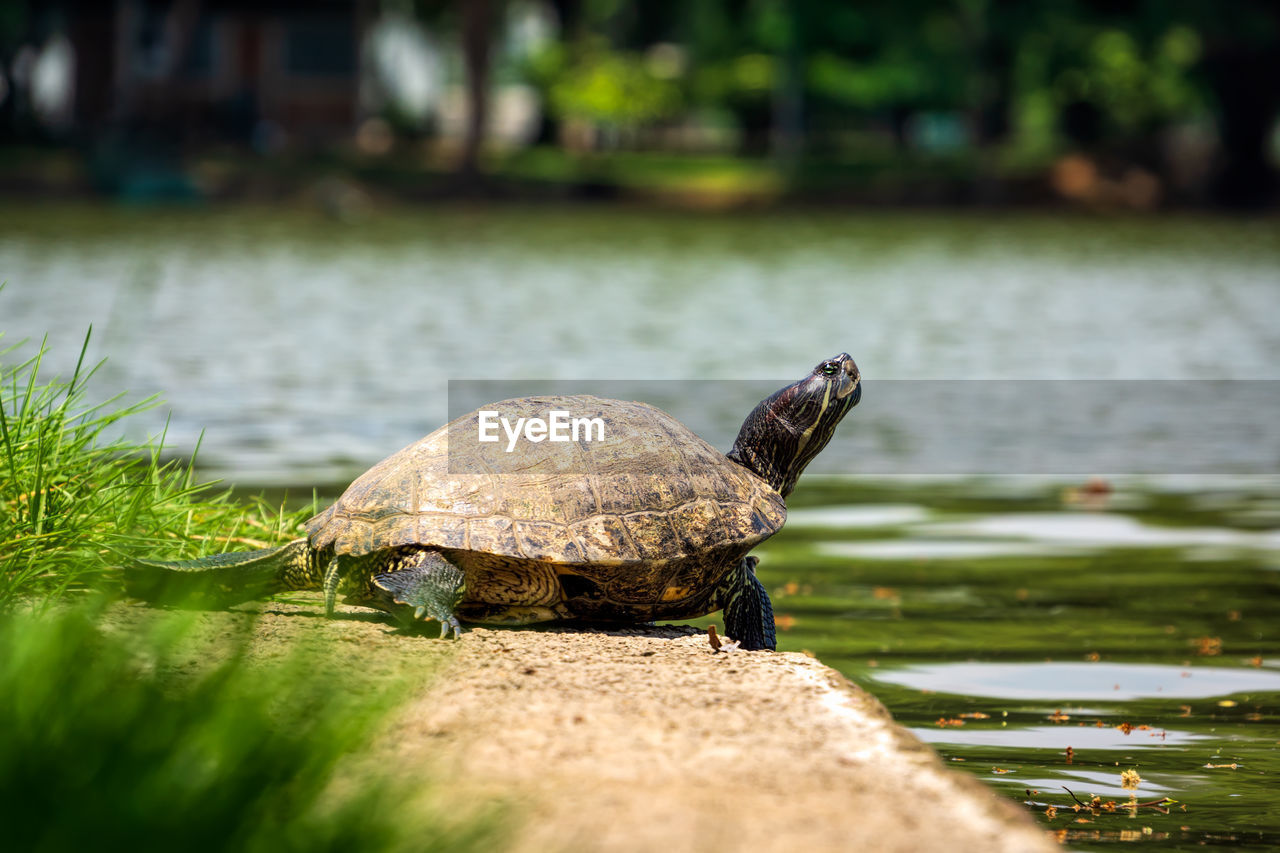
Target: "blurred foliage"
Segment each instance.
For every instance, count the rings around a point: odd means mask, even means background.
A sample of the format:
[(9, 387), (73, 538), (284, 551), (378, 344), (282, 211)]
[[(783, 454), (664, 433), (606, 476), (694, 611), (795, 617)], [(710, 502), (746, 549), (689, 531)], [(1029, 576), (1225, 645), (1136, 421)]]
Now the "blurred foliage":
[(652, 122), (674, 115), (682, 105), (681, 92), (674, 84), (658, 75), (640, 54), (611, 50), (603, 40), (595, 39), (575, 50), (555, 42), (530, 60), (531, 75), (545, 85), (550, 107), (559, 117), (620, 125), (631, 125)]
[[(762, 152), (779, 129), (800, 134), (807, 152), (855, 154), (875, 134), (890, 136), (898, 148), (940, 151), (999, 144), (1019, 156), (1051, 157), (1068, 147), (1118, 152), (1158, 169), (1161, 130), (1181, 124), (1218, 125), (1227, 158), (1257, 161), (1280, 98), (1263, 80), (1280, 55), (1280, 7), (1257, 0), (1243, 0), (1227, 9), (1201, 0), (1107, 4), (1085, 0), (906, 0), (849, 4), (827, 0), (715, 0), (694, 4), (659, 2), (640, 6), (610, 0), (554, 4), (561, 18), (561, 36), (539, 61), (534, 78), (554, 119), (632, 124), (704, 122), (707, 115), (727, 116), (743, 150)], [(645, 56), (657, 50), (677, 52), (681, 59), (662, 77), (646, 72)]]
[(228, 616), (212, 641), (195, 614), (150, 615), (144, 627), (121, 625), (121, 612), (100, 598), (68, 605), (70, 592), (98, 585), (129, 554), (154, 553), (196, 555), (286, 540), (311, 507), (291, 513), (209, 492), (194, 481), (192, 467), (160, 461), (162, 440), (139, 446), (111, 436), (122, 421), (154, 403), (88, 402), (84, 388), (96, 369), (87, 368), (88, 336), (70, 380), (40, 376), (46, 348), (12, 366), (0, 361), (0, 692), (7, 698), (0, 708), (0, 816), (9, 848), (28, 851), (177, 848), (200, 851), (383, 850), (465, 850), (481, 848), (493, 829), (488, 819), (438, 821), (418, 779), (411, 787), (377, 775), (353, 781), (338, 769), (346, 757), (365, 747), (408, 683), (362, 675), (348, 666), (317, 666), (316, 652), (279, 658), (269, 667), (246, 663), (251, 620)]
[[(789, 182), (805, 158), (855, 159), (868, 148), (888, 143), (898, 155), (948, 156), (964, 148), (980, 153), (976, 177), (992, 177), (1001, 163), (1036, 164), (1042, 175), (1065, 154), (1083, 152), (1120, 177), (1129, 165), (1194, 195), (1218, 180), (1223, 200), (1265, 201), (1275, 180), (1274, 127), (1280, 104), (1280, 6), (1272, 0), (1123, 0), (872, 0), (856, 4), (827, 0), (703, 0), (693, 3), (610, 0), (386, 0), (376, 6), (389, 13), (416, 17), (440, 48), (447, 85), (468, 88), (466, 102), (485, 112), (490, 88), (529, 83), (538, 92), (535, 128), (520, 128), (517, 144), (557, 145), (574, 154), (626, 149), (773, 156)], [(0, 0), (0, 64), (13, 69), (23, 49), (30, 59), (51, 33), (92, 4), (73, 1)], [(0, 138), (30, 142), (71, 141), (75, 134), (42, 131), (27, 97), (0, 98)], [(458, 110), (452, 94), (437, 96), (435, 123), (387, 109), (382, 117), (407, 141), (433, 133), (458, 134)], [(151, 130), (209, 148), (207, 134), (177, 107)], [(244, 128), (283, 120), (240, 103), (250, 118), (222, 132), (252, 146)], [(466, 171), (477, 168), (482, 122), (466, 125)], [(207, 4), (216, 13), (241, 14), (240, 4)], [(1208, 139), (1169, 153), (1178, 136)], [(898, 177), (908, 181), (916, 164), (902, 159)], [(147, 8), (172, 10), (187, 4), (156, 2)], [(203, 94), (187, 113), (208, 112)], [(14, 169), (9, 181), (21, 185), (27, 176)]]
[(1197, 58), (1201, 47), (1198, 36), (1188, 28), (1175, 26), (1144, 51), (1131, 35), (1121, 30), (1105, 29), (1092, 36), (1082, 67), (1065, 72), (1055, 82), (1055, 89), (1066, 90), (1065, 97), (1082, 97), (1094, 100), (1123, 128), (1137, 128), (1147, 120), (1171, 118), (1200, 106), (1196, 93), (1185, 75), (1186, 68)]
[(370, 775), (359, 779), (340, 771), (344, 757), (366, 747), (398, 693), (390, 684), (354, 691), (320, 677), (297, 655), (267, 670), (248, 666), (243, 656), (247, 632), (213, 655), (190, 614), (163, 615), (146, 630), (104, 632), (100, 625), (111, 622), (108, 608), (93, 606), (57, 610), (42, 617), (11, 611), (0, 616), (0, 729), (0, 813), (8, 849), (46, 853), (87, 849), (182, 849), (198, 851), (477, 850), (488, 831), (483, 823), (441, 825), (423, 802), (421, 779), (408, 784)]

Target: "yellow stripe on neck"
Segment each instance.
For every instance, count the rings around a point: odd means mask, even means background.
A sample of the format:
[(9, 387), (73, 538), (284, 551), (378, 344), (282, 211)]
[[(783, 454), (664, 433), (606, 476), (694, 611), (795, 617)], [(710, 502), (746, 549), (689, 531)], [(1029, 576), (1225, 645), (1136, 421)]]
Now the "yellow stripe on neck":
[(800, 457), (804, 448), (810, 440), (815, 429), (821, 422), (830, 402), (830, 397), (833, 385), (832, 383), (827, 383), (824, 390), (824, 395), (820, 410), (817, 416), (809, 427), (802, 432), (796, 449), (795, 456)]

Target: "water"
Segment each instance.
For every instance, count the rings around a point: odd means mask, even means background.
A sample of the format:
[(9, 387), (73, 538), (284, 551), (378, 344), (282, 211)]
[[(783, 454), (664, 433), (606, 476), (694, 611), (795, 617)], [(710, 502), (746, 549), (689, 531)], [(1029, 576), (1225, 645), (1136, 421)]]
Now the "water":
[[(147, 211), (85, 207), (0, 208), (0, 326), (8, 340), (50, 334), (50, 369), (69, 373), (87, 325), (94, 324), (92, 357), (111, 357), (95, 381), (100, 392), (163, 393), (168, 403), (141, 427), (167, 433), (176, 452), (188, 452), (204, 429), (203, 470), (247, 486), (339, 487), (371, 463), (444, 422), (448, 379), (788, 379), (828, 354), (847, 349), (858, 359), (871, 390), (822, 458), (851, 460), (912, 443), (877, 417), (875, 381), (1056, 379), (1269, 380), (1280, 379), (1280, 229), (1271, 221), (1070, 219), (1020, 215), (787, 213), (709, 218), (601, 208), (386, 210), (357, 225), (338, 224), (304, 210)], [(1027, 807), (1080, 850), (1140, 840), (1157, 849), (1269, 849), (1280, 844), (1280, 629), (1280, 477), (1202, 474), (1195, 477), (1108, 476), (1104, 489), (1060, 477), (808, 477), (795, 492), (788, 527), (760, 550), (762, 578), (774, 597), (783, 649), (808, 649), (870, 689), (947, 759)], [(1064, 786), (1086, 803), (1092, 794), (1121, 803), (1118, 811), (1075, 812)], [(1266, 423), (1257, 427), (1259, 459), (1280, 460)], [(716, 408), (710, 427), (731, 435), (741, 413)], [(1133, 814), (1119, 774), (1131, 767), (1141, 775)], [(1012, 423), (1016, 403), (989, 411), (991, 423)], [(891, 412), (908, 423), (930, 415)]]
[[(868, 379), (1277, 379), (1280, 339), (1280, 230), (1272, 221), (1067, 219), (1043, 216), (793, 212), (711, 218), (610, 209), (391, 209), (353, 226), (301, 211), (238, 209), (215, 211), (0, 207), (0, 326), (10, 338), (51, 336), (53, 366), (69, 372), (88, 324), (94, 324), (93, 357), (110, 355), (99, 388), (166, 395), (171, 442), (190, 448), (203, 430), (206, 469), (238, 481), (289, 483), (338, 482), (445, 421), (448, 379), (786, 379), (841, 349), (854, 354)], [(164, 410), (146, 424), (154, 432), (164, 427)]]
[[(901, 722), (951, 761), (1032, 810), (1073, 849), (1097, 850), (1139, 840), (1161, 849), (1272, 850), (1280, 843), (1276, 782), (1280, 761), (1280, 554), (1274, 516), (1280, 480), (1261, 477), (1187, 491), (1160, 491), (1140, 482), (1116, 481), (1109, 496), (1082, 505), (1079, 491), (1040, 481), (1010, 489), (1007, 480), (936, 483), (825, 481), (797, 491), (789, 527), (758, 551), (787, 648), (809, 650), (875, 693)], [(1130, 809), (1120, 773), (1138, 771), (1137, 809)], [(1116, 808), (1073, 811), (1073, 795), (1087, 804), (1095, 794)]]

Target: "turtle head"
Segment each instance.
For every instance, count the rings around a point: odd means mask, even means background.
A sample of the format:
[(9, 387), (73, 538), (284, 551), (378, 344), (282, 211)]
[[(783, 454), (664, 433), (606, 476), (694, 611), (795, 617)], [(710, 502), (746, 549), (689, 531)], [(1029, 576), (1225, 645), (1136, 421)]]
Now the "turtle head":
[(845, 414), (859, 402), (861, 394), (860, 373), (852, 358), (845, 352), (819, 362), (804, 378), (783, 388), (761, 402), (746, 419), (728, 457), (750, 469), (767, 481), (784, 497), (790, 494), (804, 468), (826, 445)]

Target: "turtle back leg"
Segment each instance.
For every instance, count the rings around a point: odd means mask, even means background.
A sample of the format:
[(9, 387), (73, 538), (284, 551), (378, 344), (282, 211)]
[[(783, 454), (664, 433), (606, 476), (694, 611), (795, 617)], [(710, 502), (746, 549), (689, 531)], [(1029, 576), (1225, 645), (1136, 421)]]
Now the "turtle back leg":
[(448, 561), (439, 552), (423, 549), (399, 556), (393, 565), (381, 567), (389, 570), (374, 574), (371, 579), (368, 604), (386, 611), (410, 624), (419, 620), (432, 619), (442, 623), (441, 638), (446, 637), (451, 629), (457, 638), (463, 633), (455, 612), (465, 593), (465, 581), (463, 571)]
[(756, 576), (754, 570), (759, 558), (748, 556), (743, 558), (736, 568), (727, 573), (716, 590), (715, 599), (723, 610), (725, 633), (747, 650), (776, 649), (775, 623), (771, 603), (766, 590)]

